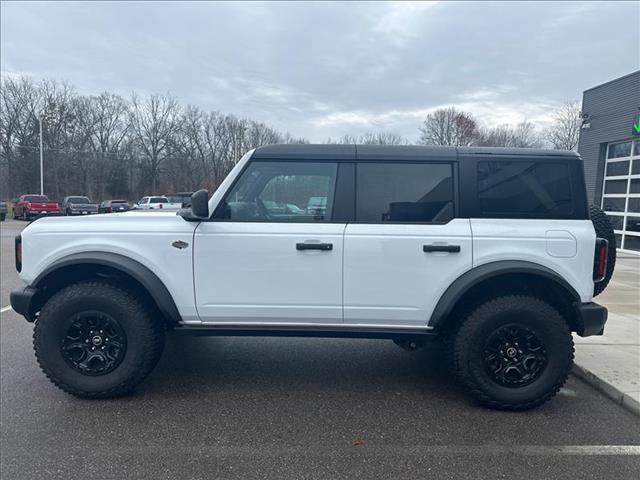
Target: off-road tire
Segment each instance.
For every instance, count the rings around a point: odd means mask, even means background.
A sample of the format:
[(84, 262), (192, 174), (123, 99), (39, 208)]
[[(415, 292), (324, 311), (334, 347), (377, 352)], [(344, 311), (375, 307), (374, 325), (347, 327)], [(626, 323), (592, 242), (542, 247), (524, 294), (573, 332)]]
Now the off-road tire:
[[(462, 320), (458, 329), (453, 333), (449, 344), (452, 366), (458, 379), (471, 396), (484, 406), (495, 409), (519, 411), (533, 408), (546, 402), (556, 394), (566, 381), (573, 363), (574, 348), (571, 333), (566, 321), (554, 307), (539, 298), (521, 295), (508, 295), (492, 299), (479, 305)], [(536, 333), (539, 337), (546, 351), (547, 363), (537, 378), (527, 385), (515, 387), (507, 387), (494, 380), (485, 367), (484, 355), (487, 338), (497, 329), (509, 324), (518, 324)]]
[[(162, 323), (152, 318), (148, 310), (131, 292), (109, 283), (101, 281), (88, 281), (73, 284), (57, 292), (47, 301), (36, 320), (33, 336), (33, 344), (38, 363), (45, 374), (57, 387), (70, 394), (84, 398), (110, 398), (127, 394), (151, 372), (160, 358), (164, 345), (164, 329)], [(96, 311), (103, 312), (115, 318), (126, 335), (126, 350), (121, 361), (114, 370), (102, 375), (86, 375), (71, 366), (63, 355), (60, 345), (65, 334), (69, 318), (83, 311)]]
[(590, 217), (594, 227), (597, 237), (606, 239), (608, 242), (608, 260), (605, 278), (600, 282), (594, 284), (594, 296), (597, 296), (605, 290), (613, 274), (616, 261), (616, 242), (614, 230), (608, 217), (601, 209), (594, 205), (590, 205), (589, 209), (590, 213)]
[(4, 222), (6, 217), (6, 215), (7, 214), (3, 213), (1, 214), (0, 215), (0, 221)]

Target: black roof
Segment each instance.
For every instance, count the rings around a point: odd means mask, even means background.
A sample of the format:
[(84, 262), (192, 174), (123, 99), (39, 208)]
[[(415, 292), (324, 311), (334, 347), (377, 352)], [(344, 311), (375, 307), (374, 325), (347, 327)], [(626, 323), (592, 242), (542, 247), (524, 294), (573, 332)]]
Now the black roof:
[(579, 155), (574, 151), (543, 149), (491, 147), (459, 147), (408, 145), (365, 145), (343, 144), (276, 144), (259, 147), (256, 149), (252, 157), (256, 159), (290, 159), (311, 160), (315, 159), (334, 160), (350, 160), (403, 159), (407, 160), (436, 158), (443, 159), (454, 159), (459, 156), (474, 156), (478, 155), (515, 157), (516, 156), (541, 157), (559, 157), (579, 159)]

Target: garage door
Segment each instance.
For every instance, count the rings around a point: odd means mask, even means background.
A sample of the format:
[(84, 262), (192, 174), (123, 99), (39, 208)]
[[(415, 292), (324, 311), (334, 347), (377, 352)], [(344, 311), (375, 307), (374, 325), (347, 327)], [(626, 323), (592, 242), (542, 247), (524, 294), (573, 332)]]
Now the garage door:
[(631, 253), (640, 254), (640, 140), (630, 141), (608, 144), (602, 200), (602, 208), (610, 217), (615, 231), (617, 246), (620, 250)]

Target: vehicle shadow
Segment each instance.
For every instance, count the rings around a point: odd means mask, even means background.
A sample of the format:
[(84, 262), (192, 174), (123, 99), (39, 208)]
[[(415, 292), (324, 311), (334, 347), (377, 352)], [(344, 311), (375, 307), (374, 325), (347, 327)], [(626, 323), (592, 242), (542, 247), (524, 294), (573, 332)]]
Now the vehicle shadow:
[(187, 337), (168, 335), (164, 354), (156, 369), (143, 385), (146, 394), (167, 389), (180, 396), (180, 390), (207, 389), (223, 390), (238, 389), (257, 389), (264, 393), (294, 387), (319, 392), (334, 391), (372, 393), (390, 389), (411, 390), (415, 392), (439, 390), (444, 396), (459, 389), (445, 366), (441, 345), (437, 342), (428, 343), (424, 348), (411, 352), (402, 349), (389, 340), (255, 337)]

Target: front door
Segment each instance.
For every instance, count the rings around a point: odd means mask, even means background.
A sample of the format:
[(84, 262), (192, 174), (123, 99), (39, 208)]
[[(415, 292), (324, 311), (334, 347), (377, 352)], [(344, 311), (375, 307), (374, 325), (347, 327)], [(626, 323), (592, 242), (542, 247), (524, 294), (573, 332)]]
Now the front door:
[(331, 223), (338, 164), (331, 162), (253, 161), (247, 167), (219, 205), (211, 221), (201, 223), (196, 230), (194, 242), (194, 268), (195, 294), (198, 313), (203, 323), (342, 323), (342, 268), (344, 223)]
[(344, 243), (344, 324), (366, 324), (400, 326), (426, 326), (438, 300), (450, 284), (472, 266), (472, 239), (469, 219), (455, 218), (454, 163), (415, 163), (369, 161), (358, 163), (356, 178), (356, 222), (347, 226)]

